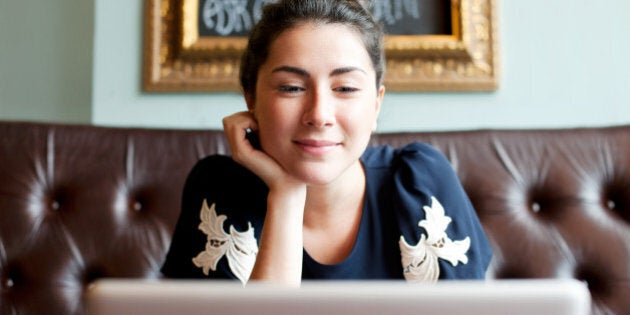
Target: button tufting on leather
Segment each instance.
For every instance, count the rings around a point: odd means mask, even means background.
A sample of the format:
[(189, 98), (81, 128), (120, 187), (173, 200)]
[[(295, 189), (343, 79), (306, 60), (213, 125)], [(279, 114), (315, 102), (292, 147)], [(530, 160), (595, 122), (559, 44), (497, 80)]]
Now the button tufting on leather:
[(67, 189), (64, 187), (54, 186), (56, 187), (52, 188), (45, 193), (45, 203), (50, 211), (56, 211), (60, 210), (69, 196)]
[(9, 278), (3, 279), (2, 284), (2, 288), (4, 289), (8, 289), (13, 288), (15, 284), (12, 278), (8, 277)]
[(15, 289), (17, 285), (21, 283), (23, 278), (19, 268), (16, 264), (9, 263), (8, 265), (4, 266), (2, 271), (1, 280), (0, 286), (2, 290), (6, 290)]
[(530, 207), (531, 210), (535, 213), (539, 213), (541, 209), (540, 203), (536, 202), (533, 202)]
[(601, 202), (603, 207), (614, 212), (615, 213), (627, 222), (630, 222), (630, 202), (630, 185), (628, 185), (629, 179), (618, 178), (604, 186)]
[(59, 210), (61, 206), (61, 205), (57, 200), (53, 200), (50, 205), (50, 208), (55, 211)]
[(137, 201), (136, 201), (132, 203), (132, 208), (133, 210), (139, 212), (137, 211), (141, 211), (143, 207), (141, 202)]

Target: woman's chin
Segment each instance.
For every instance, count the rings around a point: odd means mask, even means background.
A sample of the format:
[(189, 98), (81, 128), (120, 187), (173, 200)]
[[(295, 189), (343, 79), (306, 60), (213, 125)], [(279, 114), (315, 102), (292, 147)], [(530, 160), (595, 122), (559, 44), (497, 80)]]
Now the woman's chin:
[(304, 174), (300, 176), (298, 178), (309, 186), (324, 186), (329, 184), (333, 182), (337, 178), (333, 176), (327, 176), (324, 174), (319, 173), (321, 174)]
[(294, 177), (301, 181), (310, 186), (322, 186), (327, 185), (333, 182), (340, 176), (341, 172), (337, 171), (333, 171), (330, 166), (324, 167), (311, 167), (299, 169), (294, 169), (292, 173)]
[(357, 178), (357, 172), (362, 172), (361, 164), (357, 161), (356, 164), (345, 165), (341, 164), (332, 165), (329, 163), (316, 163), (303, 165), (292, 169), (291, 172), (295, 178), (303, 182), (309, 186), (324, 186), (336, 183), (337, 182), (347, 175), (351, 178)]

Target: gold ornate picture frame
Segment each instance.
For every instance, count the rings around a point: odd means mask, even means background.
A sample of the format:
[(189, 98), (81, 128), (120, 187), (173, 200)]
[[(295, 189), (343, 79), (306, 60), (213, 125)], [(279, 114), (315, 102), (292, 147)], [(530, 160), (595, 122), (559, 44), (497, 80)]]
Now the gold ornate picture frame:
[[(498, 89), (499, 55), (496, 16), (496, 0), (451, 0), (451, 11), (452, 35), (398, 35), (386, 36), (385, 45), (387, 64), (385, 83), (388, 91), (492, 91)], [(246, 37), (200, 36), (197, 31), (199, 0), (146, 0), (145, 21), (143, 89), (148, 92), (188, 92), (239, 91), (238, 76), (240, 56), (246, 45)]]

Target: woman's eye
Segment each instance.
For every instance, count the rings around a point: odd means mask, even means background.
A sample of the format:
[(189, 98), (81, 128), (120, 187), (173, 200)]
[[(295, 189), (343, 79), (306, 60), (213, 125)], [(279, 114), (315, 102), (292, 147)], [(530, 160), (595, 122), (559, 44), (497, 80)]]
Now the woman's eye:
[(344, 86), (340, 87), (334, 88), (334, 91), (339, 92), (345, 93), (349, 93), (359, 91), (359, 89), (357, 88), (347, 86)]
[(299, 86), (287, 85), (283, 85), (278, 88), (280, 92), (294, 93), (304, 91), (304, 88), (303, 88)]

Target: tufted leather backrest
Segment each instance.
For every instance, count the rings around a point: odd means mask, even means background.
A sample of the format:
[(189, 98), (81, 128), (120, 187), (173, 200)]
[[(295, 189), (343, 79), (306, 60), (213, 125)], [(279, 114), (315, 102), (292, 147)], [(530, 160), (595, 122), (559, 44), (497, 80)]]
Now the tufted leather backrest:
[[(103, 277), (157, 278), (179, 211), (181, 190), (187, 173), (198, 159), (212, 153), (229, 154), (228, 146), (221, 131), (159, 130), (24, 123), (0, 122), (0, 309), (3, 314), (83, 314), (82, 295), (90, 281)], [(630, 314), (630, 294), (630, 126), (609, 128), (565, 130), (491, 131), (379, 134), (373, 136), (372, 143), (399, 146), (414, 141), (430, 142), (450, 159), (469, 195), (493, 244), (495, 259), (489, 272), (492, 278), (561, 278), (572, 277), (586, 281), (592, 294), (594, 314)]]

